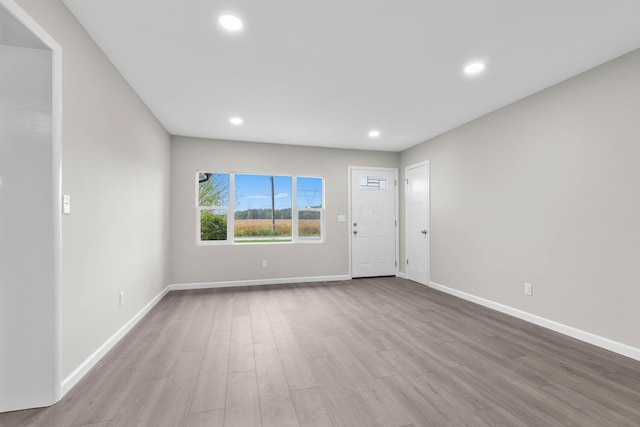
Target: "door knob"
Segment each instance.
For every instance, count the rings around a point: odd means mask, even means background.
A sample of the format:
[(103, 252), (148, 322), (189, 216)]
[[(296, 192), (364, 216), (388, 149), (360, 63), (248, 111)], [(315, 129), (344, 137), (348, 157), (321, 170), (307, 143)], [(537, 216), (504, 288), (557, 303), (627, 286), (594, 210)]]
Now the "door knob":
[(421, 233), (426, 235), (427, 234), (427, 230), (422, 230)]
[(354, 235), (357, 235), (358, 233), (357, 229), (356, 231), (355, 229), (353, 232)]

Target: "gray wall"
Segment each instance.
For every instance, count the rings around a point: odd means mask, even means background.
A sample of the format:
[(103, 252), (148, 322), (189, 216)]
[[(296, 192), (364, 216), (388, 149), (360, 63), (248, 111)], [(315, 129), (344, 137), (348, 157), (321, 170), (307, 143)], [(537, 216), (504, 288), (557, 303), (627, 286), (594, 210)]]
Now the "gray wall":
[[(67, 9), (59, 0), (17, 0), (20, 4), (63, 48), (62, 79), (62, 138), (63, 192), (72, 197), (72, 215), (63, 217), (62, 242), (62, 378), (66, 377), (130, 319), (168, 284), (169, 146), (169, 136)], [(125, 291), (125, 306), (118, 308), (118, 293)]]
[[(168, 284), (337, 275), (348, 274), (348, 224), (336, 222), (337, 213), (347, 213), (347, 165), (401, 167), (426, 159), (431, 159), (432, 221), (432, 281), (640, 348), (639, 324), (640, 282), (637, 260), (640, 249), (640, 170), (637, 166), (640, 131), (640, 52), (635, 52), (402, 153), (365, 152), (204, 140), (169, 136), (59, 0), (18, 0), (19, 4), (63, 46), (63, 191), (72, 196), (72, 215), (63, 218), (62, 375), (67, 376)], [(326, 179), (326, 244), (319, 245), (195, 246), (194, 172), (200, 168), (243, 172), (323, 175)], [(534, 297), (525, 297), (522, 291), (524, 280), (534, 283)], [(118, 291), (126, 291), (126, 306), (118, 308)], [(260, 262), (268, 258), (271, 267), (263, 271)], [(174, 198), (169, 205), (169, 186)]]
[[(344, 275), (349, 274), (349, 246), (348, 223), (337, 223), (337, 214), (348, 212), (348, 166), (398, 167), (399, 153), (361, 151), (209, 140), (184, 137), (172, 137), (171, 162), (172, 197), (171, 206), (171, 283), (178, 284), (325, 276)], [(325, 192), (326, 238), (324, 243), (230, 245), (216, 246), (197, 246), (196, 240), (195, 175), (197, 170), (323, 176), (325, 180)], [(269, 260), (269, 269), (262, 269), (262, 260)]]
[[(401, 154), (402, 167), (430, 158), (431, 184), (431, 281), (635, 347), (640, 349), (640, 270), (638, 266), (640, 249), (640, 49), (406, 151)], [(523, 296), (524, 281), (533, 283), (533, 297)]]

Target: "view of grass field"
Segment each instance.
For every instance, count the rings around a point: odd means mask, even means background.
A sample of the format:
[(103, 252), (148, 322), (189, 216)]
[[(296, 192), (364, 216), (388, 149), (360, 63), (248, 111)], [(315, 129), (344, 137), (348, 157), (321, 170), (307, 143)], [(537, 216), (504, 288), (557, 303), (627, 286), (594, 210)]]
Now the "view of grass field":
[[(277, 236), (291, 236), (291, 220), (275, 220), (275, 232), (271, 233), (271, 220), (267, 219), (258, 219), (256, 220), (235, 220), (234, 225), (234, 233), (235, 237), (254, 237)], [(321, 221), (314, 219), (302, 219), (298, 221), (298, 232), (299, 236), (315, 236), (320, 237), (321, 233)]]

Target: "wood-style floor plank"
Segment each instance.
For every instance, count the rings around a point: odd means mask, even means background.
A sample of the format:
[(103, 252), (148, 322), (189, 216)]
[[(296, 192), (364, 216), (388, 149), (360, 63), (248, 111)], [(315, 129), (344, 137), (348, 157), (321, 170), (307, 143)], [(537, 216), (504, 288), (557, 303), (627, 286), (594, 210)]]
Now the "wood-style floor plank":
[(431, 425), (450, 425), (445, 417), (436, 406), (436, 402), (428, 401), (419, 393), (415, 389), (405, 378), (398, 376), (381, 378), (376, 380), (383, 388), (386, 392), (390, 394), (395, 401), (395, 403), (411, 420), (416, 425), (426, 426)]
[(295, 390), (315, 387), (317, 384), (316, 380), (312, 373), (306, 358), (305, 357), (287, 323), (272, 323), (272, 326), (280, 358), (290, 390)]
[(263, 343), (254, 345), (258, 390), (260, 401), (261, 416), (263, 426), (288, 426), (295, 427), (299, 426), (298, 420), (291, 397), (277, 347), (275, 343)]
[(324, 403), (320, 389), (317, 387), (312, 389), (296, 390), (292, 391), (291, 394), (295, 407), (299, 422), (301, 427), (329, 427), (333, 426)]
[(393, 398), (376, 380), (370, 382), (359, 384), (357, 388), (357, 392), (362, 398), (371, 412), (375, 420), (376, 425), (394, 427), (402, 427), (411, 424), (411, 420), (403, 410), (396, 403)]
[(136, 360), (128, 359), (113, 359), (113, 370), (107, 375), (102, 376), (96, 383), (96, 389), (100, 391), (95, 394), (94, 398), (90, 400), (73, 422), (76, 424), (90, 424), (102, 421), (112, 420), (118, 415), (120, 408), (129, 394), (138, 382), (139, 377), (139, 373), (134, 369)]
[(204, 351), (196, 351), (192, 352), (183, 352), (179, 355), (176, 366), (169, 377), (158, 399), (148, 424), (156, 426), (172, 426), (179, 425), (188, 415), (190, 406), (201, 368), (202, 363), (204, 356)]
[(58, 404), (44, 408), (0, 414), (0, 427), (46, 427), (241, 426), (294, 426), (311, 427), (362, 426), (407, 427), (430, 426), (594, 426), (640, 426), (640, 362), (616, 354), (400, 278), (372, 278), (333, 283), (294, 284), (169, 292)]
[(258, 426), (262, 425), (258, 391), (255, 371), (242, 371), (244, 372), (229, 373), (228, 379), (224, 426), (227, 427), (239, 427)]
[(158, 379), (142, 380), (137, 382), (133, 390), (127, 394), (124, 403), (119, 409), (118, 413), (110, 423), (114, 426), (122, 427), (133, 426), (143, 427), (148, 425), (151, 419), (157, 403), (167, 388), (168, 378), (162, 378)]
[(330, 419), (333, 425), (346, 427), (353, 426), (367, 426), (376, 425), (375, 415), (367, 405), (363, 398), (354, 390), (350, 388), (326, 389), (321, 388), (322, 397)]
[(291, 331), (304, 354), (306, 358), (323, 357), (327, 355), (326, 351), (319, 338), (307, 322), (303, 314), (300, 310), (290, 310), (285, 312), (286, 317)]
[(224, 423), (224, 410), (215, 410), (217, 411), (202, 412), (190, 415), (186, 422), (185, 427), (223, 427)]
[(253, 341), (251, 329), (250, 316), (241, 316), (239, 317), (234, 317), (232, 323), (229, 362), (229, 373), (248, 371), (255, 369), (255, 365), (253, 349)]
[(252, 330), (252, 338), (254, 344), (267, 343), (275, 343), (268, 314), (261, 297), (260, 300), (250, 303), (249, 307)]
[(224, 409), (226, 397), (227, 379), (229, 368), (230, 331), (223, 331), (211, 330), (201, 369), (190, 410), (191, 413), (196, 413)]

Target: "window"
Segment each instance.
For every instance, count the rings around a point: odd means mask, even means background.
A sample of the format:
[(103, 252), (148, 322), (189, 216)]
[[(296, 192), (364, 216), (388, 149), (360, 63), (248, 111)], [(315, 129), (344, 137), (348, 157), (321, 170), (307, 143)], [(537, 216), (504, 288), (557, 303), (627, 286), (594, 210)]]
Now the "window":
[(322, 179), (310, 177), (296, 177), (296, 204), (298, 216), (297, 226), (298, 236), (300, 240), (321, 240), (322, 236), (322, 213), (323, 207), (322, 202), (323, 186)]
[(320, 242), (323, 237), (323, 177), (301, 177), (278, 175), (241, 174), (210, 172), (197, 172), (198, 193), (197, 200), (199, 242), (244, 244), (251, 243), (295, 242)]
[(385, 177), (360, 176), (360, 189), (368, 189), (387, 190), (387, 181)]
[(288, 241), (292, 241), (292, 176), (278, 176), (235, 174), (234, 242)]
[(210, 173), (198, 173), (198, 204), (199, 230), (200, 241), (226, 241), (228, 234), (230, 199), (230, 174)]

